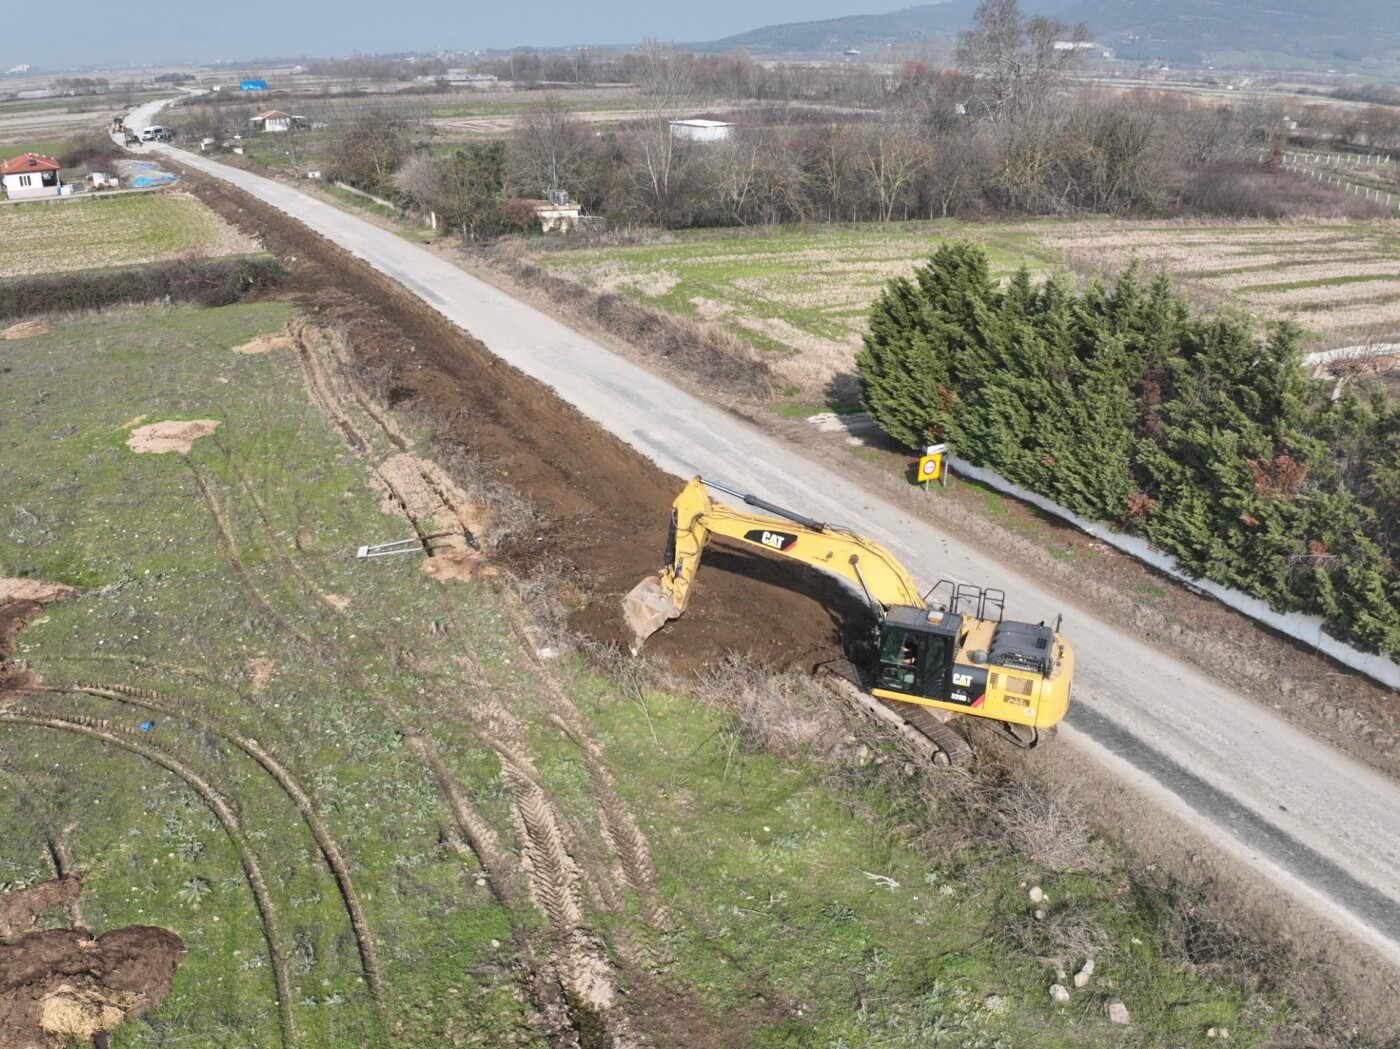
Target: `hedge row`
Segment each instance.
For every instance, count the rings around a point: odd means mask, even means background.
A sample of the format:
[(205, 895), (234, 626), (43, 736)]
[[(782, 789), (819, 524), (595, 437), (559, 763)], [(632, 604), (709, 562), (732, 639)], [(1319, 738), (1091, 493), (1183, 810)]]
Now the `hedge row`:
[(37, 314), (98, 309), (114, 305), (169, 300), (217, 306), (235, 302), (248, 290), (276, 283), (286, 271), (274, 257), (261, 255), (212, 259), (180, 259), (141, 266), (32, 276), (0, 280), (0, 320), (7, 321)]
[(986, 254), (973, 244), (949, 243), (910, 279), (894, 280), (874, 305), (858, 366), (865, 404), (887, 433), (914, 448), (930, 440), (948, 440), (959, 455), (1086, 516), (1145, 537), (1177, 558), (1183, 570), (1265, 599), (1276, 609), (1321, 614), (1332, 634), (1364, 649), (1400, 657), (1400, 577), (1393, 556), (1400, 547), (1400, 410), (1380, 393), (1363, 400), (1347, 389), (1333, 400), (1329, 385), (1308, 378), (1301, 366), (1298, 329), (1283, 323), (1261, 338), (1246, 317), (1197, 317), (1164, 275), (1143, 286), (1135, 266), (1124, 271), (1111, 289), (1097, 284), (1081, 294), (1061, 276), (1035, 287), (1024, 269), (1002, 289), (990, 276)]

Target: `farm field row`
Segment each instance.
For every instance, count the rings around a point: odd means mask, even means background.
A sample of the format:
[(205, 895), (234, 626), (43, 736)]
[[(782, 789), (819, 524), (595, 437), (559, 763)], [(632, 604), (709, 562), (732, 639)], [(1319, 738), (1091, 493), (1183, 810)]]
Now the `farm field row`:
[(532, 260), (595, 290), (619, 293), (664, 310), (723, 323), (758, 347), (776, 352), (779, 370), (798, 388), (811, 392), (852, 369), (869, 305), (891, 278), (910, 274), (945, 237), (967, 237), (987, 247), (996, 275), (1004, 277), (1025, 264), (1035, 276), (1060, 267), (1085, 278), (1115, 273), (1136, 258), (1148, 274), (1164, 269), (1206, 308), (1236, 307), (1250, 311), (1262, 321), (1291, 319), (1303, 326), (1319, 349), (1391, 337), (1400, 325), (1400, 235), (1390, 223), (1310, 224), (1053, 222), (982, 224), (945, 221), (730, 231), (690, 231), (664, 234), (644, 243), (568, 249), (533, 240)]
[(7, 248), (0, 258), (0, 278), (25, 276), (37, 272), (63, 272), (157, 261), (193, 251), (209, 257), (257, 252), (257, 243), (236, 231), (194, 197), (177, 193), (161, 192), (104, 196), (100, 194), (54, 202), (32, 202), (0, 207), (0, 242)]

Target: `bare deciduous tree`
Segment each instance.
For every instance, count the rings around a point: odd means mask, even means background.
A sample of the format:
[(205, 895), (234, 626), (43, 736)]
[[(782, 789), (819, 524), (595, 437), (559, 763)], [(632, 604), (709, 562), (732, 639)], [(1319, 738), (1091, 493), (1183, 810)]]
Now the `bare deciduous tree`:
[(671, 47), (662, 46), (653, 38), (646, 38), (637, 65), (636, 79), (643, 116), (631, 126), (628, 137), (628, 153), (633, 181), (653, 216), (664, 223), (673, 217), (684, 159), (684, 149), (672, 133), (670, 122), (682, 115), (693, 90), (693, 83), (686, 57)]
[(367, 190), (387, 191), (392, 188), (391, 177), (403, 158), (404, 123), (396, 117), (385, 113), (370, 112), (362, 115), (342, 128), (329, 145), (327, 153), (327, 167), (332, 177)]
[(876, 125), (869, 130), (855, 156), (855, 168), (877, 206), (880, 221), (890, 221), (900, 203), (906, 200), (906, 190), (913, 184), (924, 157), (924, 150), (916, 135), (903, 123), (891, 120)]
[(587, 127), (573, 115), (572, 110), (560, 95), (551, 92), (539, 103), (528, 108), (521, 118), (510, 144), (510, 182), (522, 195), (547, 196), (555, 191), (566, 190), (581, 200), (591, 191), (593, 178), (591, 167), (596, 152), (595, 139)]
[(964, 104), (970, 113), (1013, 122), (1032, 117), (1042, 108), (1053, 103), (1062, 92), (1069, 75), (1081, 64), (1082, 52), (1080, 45), (1088, 42), (1088, 30), (1082, 23), (1072, 28), (1061, 21), (1041, 16), (1024, 17), (1017, 0), (983, 0), (974, 13), (974, 28), (959, 34), (956, 56), (958, 67), (975, 78), (975, 92)]

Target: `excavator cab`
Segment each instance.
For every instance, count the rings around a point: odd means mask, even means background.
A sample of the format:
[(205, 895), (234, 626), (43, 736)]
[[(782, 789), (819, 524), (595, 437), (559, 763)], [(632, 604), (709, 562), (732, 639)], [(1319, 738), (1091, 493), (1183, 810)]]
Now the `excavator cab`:
[(874, 672), (875, 688), (908, 696), (947, 701), (950, 689), (950, 675), (962, 620), (960, 615), (897, 606), (888, 609), (879, 638), (877, 662)]

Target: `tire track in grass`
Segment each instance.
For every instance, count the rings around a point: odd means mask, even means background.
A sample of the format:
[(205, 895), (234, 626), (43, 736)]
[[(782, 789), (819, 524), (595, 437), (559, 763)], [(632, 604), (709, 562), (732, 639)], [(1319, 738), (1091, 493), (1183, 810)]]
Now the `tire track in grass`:
[(252, 891), (263, 929), (278, 998), (276, 1003), (282, 1032), (281, 1043), (289, 1048), (296, 1043), (295, 1027), (291, 1010), (291, 992), (285, 959), (278, 946), (281, 936), (272, 899), (255, 853), (247, 840), (237, 816), (214, 788), (185, 765), (157, 749), (110, 732), (108, 723), (99, 719), (70, 720), (27, 713), (18, 707), (0, 713), (0, 721), (66, 731), (96, 739), (144, 758), (160, 766), (181, 779), (200, 796), (218, 819), (236, 850)]
[(493, 586), (511, 622), (512, 628), (555, 709), (548, 716), (549, 721), (577, 747), (590, 778), (594, 794), (598, 801), (605, 838), (620, 862), (625, 879), (641, 901), (646, 919), (654, 928), (663, 928), (671, 919), (656, 889), (656, 872), (647, 841), (617, 789), (617, 783), (600, 748), (592, 741), (582, 714), (553, 669), (540, 655), (540, 645), (529, 626), (521, 600), (513, 589), (493, 580)]
[[(380, 696), (357, 674), (352, 674), (352, 680), (388, 718), (395, 729), (433, 777), (460, 833), (490, 876), (489, 882), (505, 894), (502, 903), (516, 896), (508, 874), (511, 866), (493, 828), (463, 801), (435, 746), (404, 715), (401, 709), (386, 697)], [(324, 661), (329, 660), (324, 646), (286, 620), (248, 578), (226, 518), (199, 470), (186, 458), (216, 525), (225, 557), (249, 597), (275, 621)], [(394, 493), (401, 505), (403, 499)]]
[[(591, 1021), (579, 1011), (587, 1011), (616, 1047), (637, 1044), (628, 1018), (620, 1007), (619, 977), (603, 946), (584, 931), (578, 889), (581, 871), (566, 845), (567, 824), (560, 819), (527, 757), (497, 739), (491, 748), (502, 765), (502, 778), (515, 796), (510, 815), (521, 852), (527, 890), (565, 944), (562, 954), (540, 959), (526, 941), (523, 945), (547, 986), (563, 992), (569, 1015), (581, 1030)], [(492, 893), (508, 908), (520, 898), (520, 890), (493, 828), (462, 801), (455, 783), (430, 735), (414, 731), (393, 700), (381, 696), (378, 702), (392, 718), (407, 744), (432, 772), (462, 834), (488, 874)], [(344, 397), (321, 369), (313, 349), (302, 334), (297, 341), (306, 386), (314, 402), (345, 433), (356, 455), (364, 459), (373, 448), (370, 437), (357, 427), (343, 407)], [(435, 463), (419, 466), (422, 478), (455, 516), (457, 511), (448, 492), (451, 484)], [(404, 496), (379, 466), (370, 467), (420, 538), (425, 538)], [(408, 446), (397, 430), (356, 397), (390, 442), (403, 451)], [(445, 614), (461, 628), (456, 608), (444, 597)], [(559, 1003), (551, 990), (542, 1005), (557, 1008)], [(609, 887), (607, 879), (599, 879), (599, 887)]]
[(224, 555), (246, 595), (280, 627), (324, 660), (327, 656), (322, 646), (279, 613), (250, 579), (240, 557), (227, 519), (199, 469), (187, 455), (184, 460), (188, 466), (205, 501), (207, 508), (215, 523)]
[(385, 996), (383, 974), (376, 957), (373, 937), (354, 886), (351, 874), (337, 843), (316, 811), (311, 800), (294, 775), (255, 740), (241, 735), (220, 719), (209, 718), (190, 713), (187, 708), (172, 706), (167, 698), (155, 691), (116, 684), (77, 683), (69, 688), (43, 686), (42, 690), (62, 694), (82, 694), (110, 700), (158, 712), (173, 720), (191, 721), (213, 731), (236, 746), (261, 766), (278, 784), (291, 800), (306, 824), (337, 884), (356, 940), (367, 983), (373, 997), (382, 1009)]
[(307, 593), (337, 615), (343, 614), (344, 606), (335, 601), (312, 580), (283, 548), (282, 538), (273, 525), (266, 505), (256, 491), (247, 475), (234, 459), (231, 452), (222, 442), (215, 440), (213, 444), (223, 452), (227, 465), (237, 478), (243, 490), (254, 506), (268, 541), (269, 548), (276, 559), (293, 577)]

